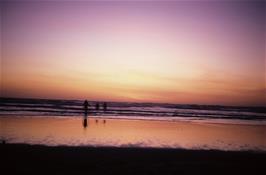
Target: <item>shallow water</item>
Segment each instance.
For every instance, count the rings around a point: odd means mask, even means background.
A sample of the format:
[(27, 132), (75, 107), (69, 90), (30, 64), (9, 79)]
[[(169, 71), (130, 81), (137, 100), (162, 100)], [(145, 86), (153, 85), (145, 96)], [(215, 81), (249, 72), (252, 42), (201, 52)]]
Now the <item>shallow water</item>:
[(10, 143), (25, 143), (32, 144), (55, 145), (84, 146), (104, 146), (127, 147), (145, 147), (174, 148), (197, 149), (240, 150), (245, 150), (266, 151), (266, 144), (265, 137), (266, 129), (265, 125), (224, 124), (202, 123), (183, 121), (161, 121), (139, 120), (91, 118), (87, 118), (87, 127), (84, 127), (84, 116), (68, 117), (37, 117), (1, 116), (0, 121), (1, 127), (0, 138), (5, 140)]

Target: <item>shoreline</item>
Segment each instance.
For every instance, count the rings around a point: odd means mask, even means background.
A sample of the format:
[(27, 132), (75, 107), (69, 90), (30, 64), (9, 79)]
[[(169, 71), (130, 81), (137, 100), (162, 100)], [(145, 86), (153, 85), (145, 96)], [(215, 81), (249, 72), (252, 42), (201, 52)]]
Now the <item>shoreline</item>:
[[(165, 122), (188, 123), (201, 124), (222, 125), (236, 125), (257, 126), (266, 126), (266, 121), (264, 120), (256, 120), (244, 119), (246, 120), (240, 119), (208, 119), (202, 120), (185, 119), (186, 117), (182, 119), (172, 119), (174, 120), (160, 119), (164, 117), (162, 116), (157, 116), (158, 118), (150, 117), (152, 118), (137, 118), (140, 116), (130, 116), (136, 118), (131, 118), (128, 116), (124, 117), (118, 116), (107, 116), (98, 115), (100, 116), (95, 115), (97, 116), (89, 116), (86, 118), (97, 119), (120, 120), (137, 121), (142, 121), (161, 122)], [(42, 118), (47, 118), (68, 119), (82, 119), (83, 117), (82, 115), (78, 116), (74, 115), (73, 116), (67, 115), (27, 115), (7, 114), (9, 115), (4, 114), (0, 114), (0, 118), (6, 118), (10, 117), (15, 118), (35, 118), (36, 116)], [(225, 121), (220, 121), (223, 120)]]
[(0, 144), (0, 147), (3, 167), (2, 171), (12, 174), (68, 174), (82, 174), (86, 173), (93, 174), (196, 174), (252, 174), (266, 171), (265, 163), (266, 159), (266, 153), (261, 153), (250, 151), (237, 151), (203, 150), (167, 149), (169, 148), (137, 148), (133, 147), (129, 148), (105, 147), (64, 146), (49, 146), (39, 145), (17, 144)]

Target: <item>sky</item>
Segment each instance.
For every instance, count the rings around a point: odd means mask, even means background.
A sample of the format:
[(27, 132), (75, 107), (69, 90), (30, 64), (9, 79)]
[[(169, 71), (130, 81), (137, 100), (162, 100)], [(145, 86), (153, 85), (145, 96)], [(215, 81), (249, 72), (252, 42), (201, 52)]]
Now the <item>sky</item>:
[(239, 1), (191, 1), (187, 2), (175, 1), (161, 2), (145, 1), (123, 2), (119, 1), (81, 2), (1, 2), (1, 97), (80, 99), (112, 101), (150, 102), (192, 104), (249, 105), (265, 105), (266, 96), (265, 49), (265, 2)]

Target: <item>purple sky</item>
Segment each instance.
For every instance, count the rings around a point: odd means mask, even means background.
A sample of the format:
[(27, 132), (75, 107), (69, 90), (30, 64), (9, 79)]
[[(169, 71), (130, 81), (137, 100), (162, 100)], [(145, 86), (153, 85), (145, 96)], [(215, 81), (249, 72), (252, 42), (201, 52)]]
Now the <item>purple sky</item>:
[(236, 2), (226, 1), (212, 2), (208, 1), (188, 2), (57, 2), (44, 3), (22, 2), (1, 3), (1, 63), (1, 86), (2, 96), (57, 98), (89, 98), (94, 100), (143, 101), (185, 103), (223, 104), (236, 105), (265, 105), (265, 5), (264, 1), (256, 2)]

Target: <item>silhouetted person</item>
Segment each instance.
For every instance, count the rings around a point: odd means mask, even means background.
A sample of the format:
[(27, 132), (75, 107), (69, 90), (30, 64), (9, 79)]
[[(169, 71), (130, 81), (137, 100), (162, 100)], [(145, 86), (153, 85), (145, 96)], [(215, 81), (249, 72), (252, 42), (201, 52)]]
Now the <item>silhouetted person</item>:
[(106, 120), (103, 120), (104, 125), (106, 122)]
[(96, 103), (95, 108), (98, 112), (99, 109), (99, 103)]
[(84, 113), (83, 126), (85, 129), (87, 127), (88, 123), (87, 123), (88, 109), (89, 104), (87, 100), (85, 100), (83, 105), (84, 109)]
[(84, 107), (84, 112), (86, 116), (88, 113), (88, 107), (89, 105), (87, 100), (85, 100), (83, 105)]
[(98, 123), (98, 120), (96, 118), (95, 122)]
[(108, 110), (107, 109), (107, 103), (105, 101), (103, 104), (104, 111)]

